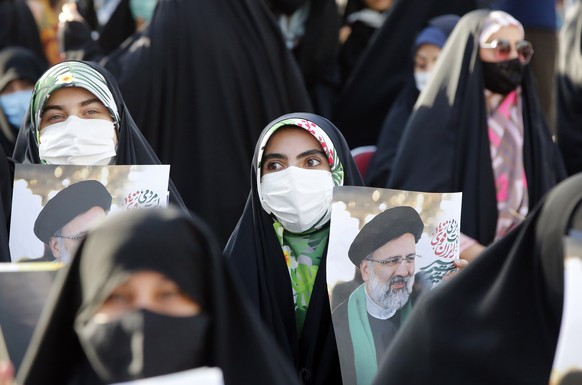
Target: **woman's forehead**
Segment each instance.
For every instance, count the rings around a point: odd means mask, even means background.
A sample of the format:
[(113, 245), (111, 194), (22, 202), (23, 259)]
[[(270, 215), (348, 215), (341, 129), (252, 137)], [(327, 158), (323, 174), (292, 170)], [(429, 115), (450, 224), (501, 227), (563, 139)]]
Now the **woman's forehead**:
[(491, 35), (487, 40), (488, 43), (497, 39), (505, 39), (511, 41), (516, 41), (523, 40), (524, 36), (521, 30), (518, 26), (512, 25), (507, 26), (503, 26), (493, 33)]
[(87, 100), (96, 99), (102, 103), (93, 93), (83, 88), (79, 87), (63, 87), (51, 93), (51, 94), (47, 100), (46, 104), (51, 104), (56, 102), (59, 104), (75, 104), (80, 103)]
[(274, 132), (266, 143), (265, 152), (277, 152), (281, 153), (292, 152), (299, 150), (303, 151), (306, 149), (322, 149), (322, 147), (318, 140), (310, 133), (303, 128), (295, 126), (285, 126), (278, 129)]

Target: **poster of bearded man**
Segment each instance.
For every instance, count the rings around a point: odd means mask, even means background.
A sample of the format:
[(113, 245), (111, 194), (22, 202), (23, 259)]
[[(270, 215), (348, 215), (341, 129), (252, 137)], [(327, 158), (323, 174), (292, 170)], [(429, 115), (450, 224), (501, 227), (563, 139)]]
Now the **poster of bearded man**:
[(327, 266), (327, 281), (334, 326), (340, 359), (343, 381), (344, 385), (370, 385), (375, 376), (379, 360), (414, 307), (416, 301), (422, 293), (440, 284), (443, 278), (455, 271), (454, 261), (459, 258), (460, 231), (461, 193), (431, 193), (362, 187), (347, 186), (334, 188)]

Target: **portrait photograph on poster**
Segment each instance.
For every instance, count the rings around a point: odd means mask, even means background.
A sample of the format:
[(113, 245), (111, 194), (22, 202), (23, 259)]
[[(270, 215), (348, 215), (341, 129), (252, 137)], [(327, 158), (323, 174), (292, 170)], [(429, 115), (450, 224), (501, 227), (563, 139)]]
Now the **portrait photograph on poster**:
[(564, 248), (565, 252), (564, 265), (564, 303), (559, 337), (549, 384), (556, 385), (582, 384), (582, 331), (580, 327), (582, 323), (582, 303), (579, 298), (582, 291), (582, 232), (572, 230), (570, 236), (564, 238)]
[(445, 275), (455, 269), (453, 261), (459, 258), (461, 193), (431, 193), (350, 186), (334, 187), (326, 274), (333, 321), (340, 358), (343, 381), (345, 385), (369, 385), (376, 374), (379, 359), (411, 311), (417, 298), (421, 293), (439, 285)]
[(168, 201), (169, 165), (123, 165), (91, 166), (16, 164), (15, 169), (9, 244), (12, 262), (67, 262), (75, 252), (88, 229), (104, 217), (125, 210), (159, 207), (167, 207)]

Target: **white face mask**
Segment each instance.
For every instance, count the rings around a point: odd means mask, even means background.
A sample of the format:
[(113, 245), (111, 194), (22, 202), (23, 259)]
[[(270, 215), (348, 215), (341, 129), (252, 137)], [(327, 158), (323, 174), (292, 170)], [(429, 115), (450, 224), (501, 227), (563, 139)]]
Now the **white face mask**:
[(102, 119), (82, 119), (75, 116), (69, 116), (65, 121), (47, 126), (40, 132), (39, 157), (48, 164), (93, 165), (108, 165), (116, 155), (115, 140), (115, 128), (113, 122)]
[(423, 72), (415, 72), (414, 74), (417, 90), (421, 91), (425, 88), (430, 78), (431, 72), (425, 72), (427, 71)]
[(296, 167), (289, 167), (282, 171), (270, 173), (263, 176), (261, 182), (261, 205), (266, 212), (274, 215), (286, 230), (295, 233), (300, 233), (327, 223), (331, 215), (331, 206), (334, 185), (331, 172), (324, 170), (308, 170)]

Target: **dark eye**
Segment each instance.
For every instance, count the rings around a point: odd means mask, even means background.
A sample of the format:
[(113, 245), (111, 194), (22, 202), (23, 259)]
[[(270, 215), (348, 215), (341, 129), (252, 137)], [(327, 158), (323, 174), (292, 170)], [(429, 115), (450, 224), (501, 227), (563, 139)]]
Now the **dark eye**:
[(309, 167), (316, 167), (320, 165), (322, 163), (320, 159), (316, 158), (308, 158), (306, 162)]
[(388, 266), (393, 266), (399, 263), (400, 261), (400, 257), (392, 257), (385, 260), (384, 259), (385, 264), (390, 265)]
[(55, 122), (60, 120), (64, 120), (65, 118), (64, 114), (58, 113), (50, 113), (45, 116), (43, 116), (43, 120), (47, 122)]
[(130, 296), (127, 294), (120, 292), (114, 292), (109, 295), (105, 301), (105, 303), (114, 304), (122, 304), (129, 303), (130, 301)]
[(168, 289), (167, 290), (163, 290), (158, 293), (158, 298), (162, 300), (169, 300), (177, 297), (180, 296), (180, 292), (178, 290)]
[(278, 171), (282, 170), (284, 166), (279, 162), (275, 161), (271, 162), (270, 162), (265, 165), (265, 169), (271, 171)]

